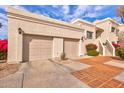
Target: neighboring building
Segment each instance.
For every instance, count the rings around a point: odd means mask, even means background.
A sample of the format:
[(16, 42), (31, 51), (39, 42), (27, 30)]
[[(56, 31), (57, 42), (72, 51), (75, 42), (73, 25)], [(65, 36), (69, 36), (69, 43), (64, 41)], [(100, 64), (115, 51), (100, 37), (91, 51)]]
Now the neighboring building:
[[(110, 18), (107, 18), (99, 21), (95, 21), (94, 24), (99, 27), (103, 29), (104, 30), (102, 34), (101, 35), (100, 39), (104, 42), (106, 42), (106, 39), (108, 39), (112, 42), (113, 42), (117, 43), (118, 39), (117, 34), (119, 31), (118, 26), (119, 28), (119, 24), (114, 20)], [(105, 37), (106, 37), (106, 38), (105, 39)]]
[(12, 62), (33, 61), (52, 58), (58, 58), (64, 51), (65, 53), (67, 58), (76, 58), (79, 56), (83, 56), (87, 53), (85, 48), (86, 44), (93, 43), (97, 44), (98, 48), (98, 52), (99, 51), (101, 55), (115, 55), (115, 49), (112, 44), (112, 42), (117, 43), (118, 39), (117, 34), (118, 34), (120, 25), (117, 22), (110, 18), (104, 19), (105, 20), (96, 21), (92, 23), (84, 20), (78, 19), (72, 22), (73, 23), (68, 23), (60, 21), (46, 17), (38, 15), (23, 11), (15, 9), (9, 6), (7, 11), (8, 17), (8, 62)]
[(120, 32), (119, 32), (118, 36), (119, 42), (118, 43), (123, 46), (124, 46), (124, 24), (121, 24), (119, 27)]

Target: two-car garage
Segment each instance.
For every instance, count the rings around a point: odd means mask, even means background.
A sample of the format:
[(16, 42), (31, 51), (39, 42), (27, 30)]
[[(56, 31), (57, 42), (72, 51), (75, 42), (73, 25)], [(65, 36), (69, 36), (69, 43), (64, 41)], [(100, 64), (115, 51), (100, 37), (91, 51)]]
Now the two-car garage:
[[(30, 35), (23, 35), (23, 41), (24, 39), (23, 44), (23, 61), (31, 61), (40, 60), (52, 58), (53, 50), (53, 38), (55, 37), (46, 36)], [(78, 39), (74, 39), (64, 38), (63, 43), (64, 41), (63, 45), (64, 43), (63, 47), (63, 51), (65, 52), (67, 58), (73, 58), (78, 56), (79, 46), (79, 41)], [(55, 48), (57, 48), (56, 46)]]

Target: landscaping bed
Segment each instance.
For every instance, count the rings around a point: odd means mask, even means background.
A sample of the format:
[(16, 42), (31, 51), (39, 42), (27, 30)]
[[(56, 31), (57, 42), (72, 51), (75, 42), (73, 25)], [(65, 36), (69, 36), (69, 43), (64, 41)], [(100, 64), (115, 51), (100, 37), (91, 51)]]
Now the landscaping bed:
[(0, 78), (2, 78), (14, 73), (18, 71), (20, 66), (20, 64), (10, 64), (4, 63), (0, 63)]

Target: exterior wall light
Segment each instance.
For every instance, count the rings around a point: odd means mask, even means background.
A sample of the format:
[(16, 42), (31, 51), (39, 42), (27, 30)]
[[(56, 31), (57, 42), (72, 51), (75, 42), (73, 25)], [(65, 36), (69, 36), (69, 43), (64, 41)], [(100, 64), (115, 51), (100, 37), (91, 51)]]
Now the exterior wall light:
[(81, 40), (84, 41), (84, 37), (82, 35)]
[(23, 30), (20, 28), (18, 28), (18, 33), (21, 34), (23, 33)]

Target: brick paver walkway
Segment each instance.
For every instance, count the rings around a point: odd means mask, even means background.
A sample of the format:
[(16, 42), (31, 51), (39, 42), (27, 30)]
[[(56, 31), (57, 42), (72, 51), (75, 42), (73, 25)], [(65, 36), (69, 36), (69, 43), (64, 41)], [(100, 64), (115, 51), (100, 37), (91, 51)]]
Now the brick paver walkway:
[(91, 67), (86, 69), (75, 72), (72, 73), (72, 74), (83, 82), (90, 86), (90, 87), (99, 88), (124, 88), (124, 83), (121, 82), (117, 80), (113, 79), (114, 77), (123, 71), (124, 71), (124, 69), (111, 66), (103, 64), (103, 63), (114, 59), (110, 57), (106, 57), (98, 56), (100, 57), (91, 58), (87, 58), (79, 60), (81, 62), (87, 64), (92, 65)]

